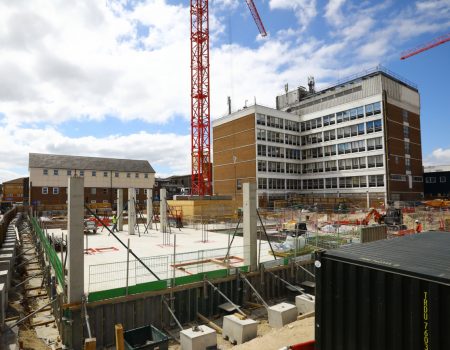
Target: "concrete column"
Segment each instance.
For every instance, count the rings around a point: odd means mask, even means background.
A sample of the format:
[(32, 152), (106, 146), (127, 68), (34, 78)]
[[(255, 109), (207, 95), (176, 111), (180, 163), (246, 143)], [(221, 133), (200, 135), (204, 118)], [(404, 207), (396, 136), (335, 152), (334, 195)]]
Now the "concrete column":
[(152, 229), (153, 207), (152, 200), (153, 192), (152, 194), (152, 189), (147, 189), (147, 222), (148, 228)]
[(68, 241), (68, 286), (68, 303), (72, 303), (81, 302), (84, 291), (84, 236), (83, 231), (84, 209), (83, 205), (84, 201), (84, 178), (80, 177), (69, 177), (68, 182), (68, 233), (67, 237)]
[(129, 235), (134, 235), (135, 233), (136, 214), (135, 207), (135, 197), (136, 195), (135, 188), (129, 188), (128, 191), (128, 231)]
[(167, 228), (167, 210), (166, 193), (166, 189), (161, 187), (160, 192), (160, 231), (164, 233), (166, 232)]
[(249, 265), (251, 270), (253, 271), (257, 269), (257, 216), (256, 209), (257, 211), (256, 202), (256, 183), (243, 183), (243, 227), (244, 249), (244, 261), (245, 265)]
[(123, 189), (118, 189), (117, 192), (117, 214), (116, 214), (118, 218), (118, 230), (121, 231), (123, 230), (123, 207)]
[(370, 207), (370, 195), (369, 191), (366, 191), (367, 197), (367, 209), (371, 208)]

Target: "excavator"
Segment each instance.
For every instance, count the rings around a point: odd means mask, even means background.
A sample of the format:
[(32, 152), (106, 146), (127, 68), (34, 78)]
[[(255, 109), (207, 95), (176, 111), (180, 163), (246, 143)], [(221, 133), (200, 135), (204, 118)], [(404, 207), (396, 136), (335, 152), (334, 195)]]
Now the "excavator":
[(368, 225), (372, 217), (373, 217), (375, 221), (379, 224), (386, 224), (389, 228), (397, 230), (404, 229), (403, 220), (403, 214), (401, 209), (397, 208), (393, 208), (389, 207), (386, 212), (386, 214), (382, 214), (378, 212), (375, 208), (371, 208), (369, 212), (366, 216), (362, 221), (362, 225)]

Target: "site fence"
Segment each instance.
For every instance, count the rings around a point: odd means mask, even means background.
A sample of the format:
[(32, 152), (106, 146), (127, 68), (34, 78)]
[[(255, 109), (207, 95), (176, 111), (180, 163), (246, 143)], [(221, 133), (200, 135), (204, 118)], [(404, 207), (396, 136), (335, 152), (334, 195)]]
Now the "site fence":
[(36, 218), (32, 217), (31, 222), (34, 230), (46, 254), (55, 273), (57, 279), (60, 285), (64, 285), (64, 276), (62, 263), (57, 254), (55, 250), (51, 244), (48, 238), (37, 222)]
[[(174, 254), (142, 258), (141, 260), (157, 275), (160, 280), (165, 281), (170, 285), (174, 283), (174, 278), (183, 281), (183, 277), (195, 276), (220, 270), (228, 270), (227, 274), (233, 273), (236, 268), (241, 268), (245, 266), (243, 257), (245, 246), (232, 246), (228, 251), (227, 247), (215, 249), (202, 250), (190, 252), (177, 253), (174, 258)], [(143, 284), (158, 281), (145, 267), (136, 260), (130, 260), (103, 264), (91, 265), (89, 267), (88, 289), (89, 293), (103, 291), (111, 289), (125, 288), (125, 292), (130, 291), (130, 288)], [(268, 242), (262, 242), (258, 248), (258, 258), (261, 263), (277, 258), (270, 254), (270, 247)]]

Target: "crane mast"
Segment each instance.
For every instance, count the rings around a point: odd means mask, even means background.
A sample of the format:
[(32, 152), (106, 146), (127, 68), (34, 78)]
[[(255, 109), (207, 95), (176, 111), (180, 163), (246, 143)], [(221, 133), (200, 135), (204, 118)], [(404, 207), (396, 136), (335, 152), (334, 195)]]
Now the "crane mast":
[[(210, 138), (210, 77), (209, 54), (209, 4), (208, 0), (190, 0), (191, 50), (191, 164), (192, 168), (191, 179), (192, 194), (203, 196), (212, 194), (212, 172)], [(245, 0), (251, 12), (257, 26), (262, 36), (267, 36), (265, 29), (253, 0)]]
[(191, 0), (191, 4), (190, 8), (191, 14), (191, 148), (192, 170), (191, 180), (192, 184), (192, 193), (196, 195), (211, 195), (211, 165), (210, 142), (210, 91), (209, 68), (209, 21), (208, 0)]

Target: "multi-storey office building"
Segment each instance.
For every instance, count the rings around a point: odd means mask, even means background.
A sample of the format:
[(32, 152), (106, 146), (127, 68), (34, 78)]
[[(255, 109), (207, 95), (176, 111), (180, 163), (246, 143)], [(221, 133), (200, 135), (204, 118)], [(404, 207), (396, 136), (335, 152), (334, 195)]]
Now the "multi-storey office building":
[(239, 201), (241, 182), (252, 181), (258, 182), (258, 195), (273, 198), (285, 198), (292, 193), (317, 195), (354, 197), (379, 201), (414, 200), (421, 197), (423, 193), (419, 95), (416, 87), (381, 69), (377, 69), (368, 74), (361, 75), (316, 93), (307, 93), (303, 88), (277, 97), (277, 110), (256, 105), (237, 112), (213, 122), (214, 170), (214, 186), (216, 194), (234, 195)]
[(155, 181), (155, 172), (147, 160), (139, 160), (104, 158), (29, 153), (30, 188), (30, 203), (34, 205), (57, 205), (66, 204), (68, 180), (69, 176), (84, 176), (85, 191), (84, 195), (86, 204), (107, 204), (111, 207), (116, 201), (118, 189), (124, 189), (124, 203), (128, 200), (127, 194), (128, 188), (135, 188), (137, 204), (145, 204), (147, 189), (152, 189)]

